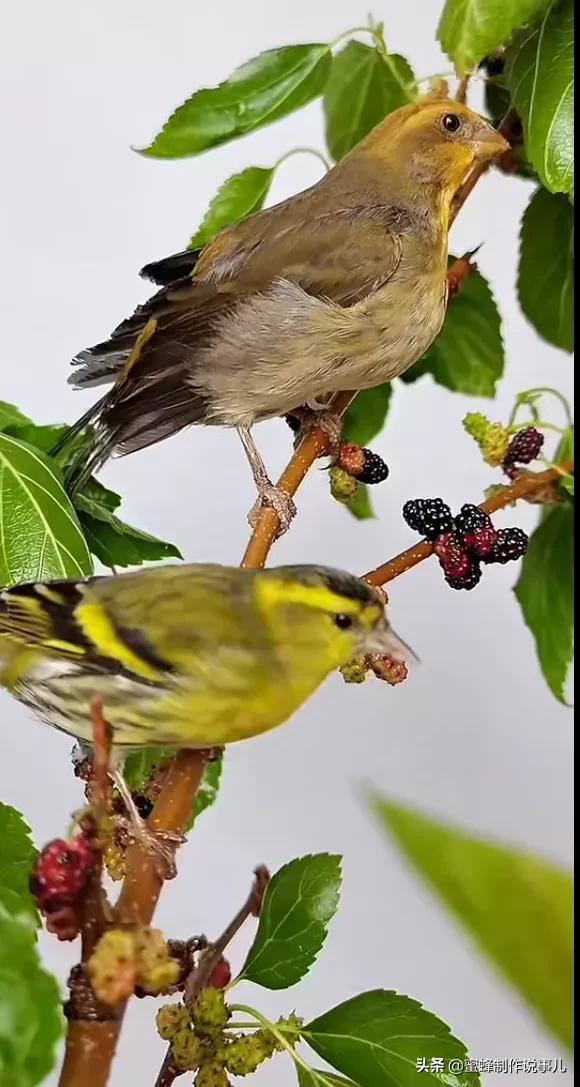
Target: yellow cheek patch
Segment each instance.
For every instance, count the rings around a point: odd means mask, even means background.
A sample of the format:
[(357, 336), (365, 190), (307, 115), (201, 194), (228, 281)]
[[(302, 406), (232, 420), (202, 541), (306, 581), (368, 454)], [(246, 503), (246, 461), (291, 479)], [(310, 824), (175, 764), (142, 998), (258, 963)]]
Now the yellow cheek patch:
[(295, 582), (267, 578), (256, 582), (256, 594), (259, 605), (265, 608), (275, 607), (281, 604), (297, 604), (329, 613), (333, 612), (360, 616), (361, 612), (361, 601), (350, 599), (334, 593), (324, 585), (307, 585)]
[(163, 673), (144, 660), (125, 643), (115, 629), (111, 621), (100, 605), (92, 603), (83, 603), (76, 610), (75, 616), (83, 632), (101, 654), (118, 661), (129, 670), (146, 679), (154, 681), (159, 680)]

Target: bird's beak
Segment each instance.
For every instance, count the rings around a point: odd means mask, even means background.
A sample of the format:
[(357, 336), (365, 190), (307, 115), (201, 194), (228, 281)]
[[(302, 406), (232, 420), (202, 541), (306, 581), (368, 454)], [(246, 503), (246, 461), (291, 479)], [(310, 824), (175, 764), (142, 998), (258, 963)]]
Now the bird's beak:
[(412, 648), (402, 639), (395, 632), (389, 625), (383, 628), (375, 629), (365, 642), (364, 649), (366, 653), (386, 654), (406, 663), (412, 661), (419, 662), (419, 658)]
[(497, 131), (490, 126), (486, 126), (480, 130), (473, 144), (476, 160), (485, 162), (501, 155), (508, 151), (510, 146), (507, 140)]

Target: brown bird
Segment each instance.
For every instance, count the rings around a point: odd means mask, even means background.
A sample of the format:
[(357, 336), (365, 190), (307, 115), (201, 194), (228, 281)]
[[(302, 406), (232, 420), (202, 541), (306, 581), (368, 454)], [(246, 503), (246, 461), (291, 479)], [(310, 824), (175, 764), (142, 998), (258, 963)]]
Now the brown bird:
[(105, 340), (74, 358), (78, 370), (70, 380), (78, 388), (114, 383), (112, 388), (69, 432), (70, 437), (92, 424), (95, 444), (77, 472), (77, 484), (114, 453), (123, 454), (144, 448), (194, 423), (236, 427), (246, 451), (261, 502), (274, 506), (284, 529), (293, 513), (292, 500), (272, 484), (249, 431), (255, 422), (289, 413), (303, 405), (320, 410), (329, 393), (373, 387), (395, 378), (423, 356), (439, 331), (445, 314), (449, 215), (454, 196), (476, 161), (488, 160), (506, 150), (508, 144), (486, 121), (457, 101), (424, 99), (391, 113), (316, 185), (281, 203), (220, 231), (202, 250), (189, 250), (145, 266), (140, 274), (162, 288)]

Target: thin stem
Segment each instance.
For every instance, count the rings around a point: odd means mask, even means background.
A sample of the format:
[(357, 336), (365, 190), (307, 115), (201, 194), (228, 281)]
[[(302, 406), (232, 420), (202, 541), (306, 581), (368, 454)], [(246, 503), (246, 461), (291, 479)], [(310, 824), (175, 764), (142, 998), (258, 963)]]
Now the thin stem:
[(186, 982), (184, 992), (184, 999), (187, 1004), (192, 1004), (201, 990), (206, 986), (213, 971), (220, 960), (224, 951), (248, 918), (252, 916), (258, 916), (260, 912), (264, 894), (270, 878), (268, 870), (263, 865), (255, 870), (254, 880), (246, 901), (218, 939), (213, 943), (202, 953), (198, 966), (190, 974)]
[(563, 406), (569, 427), (573, 427), (573, 419), (569, 403), (565, 396), (557, 389), (550, 387), (538, 387), (524, 391), (526, 392), (520, 395), (550, 395), (558, 399)]
[(277, 1040), (286, 1050), (291, 1056), (295, 1063), (306, 1071), (311, 1072), (311, 1068), (303, 1058), (296, 1052), (294, 1048), (284, 1035), (278, 1024), (273, 1023), (255, 1009), (246, 1005), (229, 1005), (231, 1012), (240, 1012), (255, 1018), (260, 1025), (272, 1033)]
[(467, 97), (472, 74), (471, 72), (467, 72), (462, 78), (459, 83), (455, 95), (455, 100), (463, 104), (467, 102)]
[(110, 785), (108, 775), (112, 736), (112, 731), (104, 716), (102, 698), (96, 696), (91, 703), (91, 713), (93, 732), (93, 768), (90, 786), (91, 804), (94, 808), (97, 816), (106, 814), (108, 794)]
[(307, 147), (299, 147), (290, 150), (281, 156), (274, 165), (274, 170), (276, 170), (284, 164), (287, 160), (296, 155), (301, 154), (307, 154), (312, 155), (318, 159), (323, 165), (327, 173), (331, 168), (331, 164), (322, 153), (318, 149)]
[(565, 466), (560, 464), (556, 464), (544, 456), (541, 456), (541, 461), (548, 467), (555, 472), (561, 478), (572, 475), (571, 471), (567, 471)]
[[(109, 906), (102, 884), (102, 873), (103, 863), (98, 830), (107, 811), (107, 803), (110, 784), (108, 774), (111, 745), (111, 729), (104, 717), (101, 698), (94, 698), (91, 705), (93, 741), (92, 775), (89, 786), (90, 811), (87, 817), (91, 824), (91, 832), (99, 846), (94, 866), (91, 871), (82, 902), (80, 922), (81, 944), (81, 959), (83, 963), (87, 961), (107, 926)], [(75, 1005), (75, 989), (71, 987), (70, 1009), (72, 1015)]]
[(284, 1035), (284, 1030), (279, 1024), (273, 1023), (255, 1009), (244, 1005), (230, 1005), (230, 1011), (239, 1011), (254, 1016), (257, 1023), (272, 1033), (290, 1055), (297, 1066), (299, 1066), (309, 1073), (311, 1077), (314, 1075), (322, 1085), (322, 1087), (332, 1087), (331, 1083), (324, 1074), (315, 1070), (296, 1052), (294, 1047), (288, 1042)]
[(246, 1021), (229, 1022), (223, 1029), (226, 1031), (253, 1030), (259, 1029), (259, 1024), (256, 1022)]
[[(255, 870), (253, 883), (246, 901), (218, 939), (211, 944), (202, 952), (197, 966), (190, 973), (186, 980), (184, 988), (184, 1002), (191, 1007), (200, 992), (208, 983), (226, 948), (245, 922), (251, 916), (259, 916), (264, 895), (269, 879), (269, 871), (262, 865)], [(170, 1087), (176, 1077), (177, 1073), (172, 1062), (171, 1048), (169, 1045), (155, 1083), (155, 1087)], [(234, 1024), (239, 1028), (241, 1024)]]
[(376, 50), (388, 69), (393, 79), (409, 100), (413, 100), (417, 93), (417, 87), (414, 82), (410, 85), (403, 79), (399, 73), (387, 48), (383, 32), (382, 24), (374, 24), (371, 20), (371, 26)]
[(351, 37), (353, 34), (364, 33), (370, 34), (375, 39), (375, 32), (372, 25), (367, 25), (365, 26), (356, 26), (343, 32), (330, 42), (329, 49), (332, 50), (339, 44), (347, 38)]
[(536, 425), (555, 429), (552, 424), (539, 423), (539, 414), (536, 402), (542, 395), (550, 395), (559, 400), (564, 409), (568, 425), (568, 427), (573, 427), (573, 420), (570, 407), (568, 401), (564, 395), (557, 390), (551, 387), (537, 387), (520, 392), (517, 396), (511, 413), (508, 422), (508, 429), (512, 428), (519, 412), (522, 407), (528, 407)]
[[(567, 428), (564, 428), (548, 422), (538, 419), (534, 419), (534, 425), (539, 429), (552, 431), (561, 435), (565, 433)], [(517, 433), (522, 429), (521, 424), (512, 423), (512, 425), (508, 425), (507, 429), (509, 433)]]
[(437, 79), (444, 79), (455, 78), (456, 74), (454, 70), (448, 70), (446, 71), (432, 73), (424, 77), (421, 77), (415, 80), (415, 84), (419, 87), (424, 83)]
[[(574, 474), (574, 461), (569, 461), (540, 473), (523, 474), (512, 484), (506, 487), (489, 499), (480, 504), (480, 508), (491, 514), (514, 503), (520, 499), (530, 496), (555, 483), (562, 474)], [(362, 576), (364, 581), (376, 586), (383, 586), (414, 567), (434, 553), (434, 544), (424, 540)]]
[[(82, 1006), (70, 1008), (65, 1054), (58, 1087), (106, 1087), (125, 1011), (124, 1004), (113, 1010), (108, 1020), (89, 1017)], [(201, 782), (207, 759), (207, 752), (182, 750), (175, 758), (168, 768), (163, 787), (148, 821), (148, 827), (154, 831), (182, 832), (188, 822), (197, 790)], [(163, 883), (153, 858), (141, 845), (135, 844), (127, 850), (127, 873), (114, 915), (116, 924), (135, 924), (148, 925), (152, 918)], [(167, 1080), (164, 1087), (173, 1081)]]
[(393, 61), (391, 54), (377, 46), (377, 50), (393, 78), (405, 95), (409, 102), (413, 101), (417, 97), (418, 89), (415, 82), (406, 82), (400, 75)]
[(184, 1074), (181, 1070), (177, 1068), (166, 1058), (160, 1070), (159, 1074), (155, 1083), (155, 1087), (172, 1087), (172, 1085), (178, 1077)]

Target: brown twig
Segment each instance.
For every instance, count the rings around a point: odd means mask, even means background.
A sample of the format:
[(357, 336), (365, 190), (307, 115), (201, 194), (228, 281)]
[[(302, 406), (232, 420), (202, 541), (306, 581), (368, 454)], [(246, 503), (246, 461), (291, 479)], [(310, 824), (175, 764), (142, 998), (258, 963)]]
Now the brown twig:
[(90, 790), (91, 804), (97, 815), (103, 815), (107, 809), (107, 799), (110, 788), (109, 769), (112, 733), (103, 713), (103, 699), (95, 696), (91, 705), (91, 713), (93, 728), (93, 747), (92, 774), (90, 784)]
[(171, 1051), (169, 1047), (159, 1072), (154, 1087), (171, 1087), (175, 1080), (182, 1074), (181, 1070), (175, 1067), (170, 1058)]
[[(330, 439), (320, 427), (314, 427), (301, 442), (278, 481), (277, 486), (291, 496), (295, 494), (310, 469), (316, 460), (330, 451)], [(279, 529), (279, 517), (271, 508), (262, 508), (241, 563), (242, 567), (259, 568), (264, 566)], [(357, 394), (353, 391), (340, 393), (331, 398), (327, 408), (338, 418), (343, 416)]]
[(102, 698), (94, 698), (91, 707), (91, 714), (93, 730), (93, 748), (92, 771), (88, 792), (90, 799), (91, 811), (86, 817), (91, 823), (90, 830), (94, 835), (98, 850), (96, 863), (91, 873), (83, 899), (80, 921), (82, 948), (81, 955), (83, 963), (87, 961), (100, 937), (107, 927), (109, 908), (102, 884), (102, 854), (99, 841), (99, 826), (107, 811), (107, 801), (110, 785), (108, 773), (111, 745), (111, 730), (103, 714)]
[(254, 880), (246, 901), (217, 940), (208, 946), (206, 950), (202, 952), (198, 965), (190, 974), (185, 984), (184, 995), (185, 1002), (190, 1005), (194, 1002), (200, 991), (205, 987), (224, 951), (247, 919), (251, 916), (257, 917), (260, 913), (264, 896), (270, 877), (268, 870), (265, 866), (259, 866), (254, 873)]
[(463, 76), (458, 85), (455, 95), (455, 100), (462, 104), (466, 103), (470, 83), (473, 73), (470, 71)]
[[(574, 470), (574, 461), (569, 461), (556, 468), (552, 468), (540, 473), (531, 473), (519, 476), (516, 481), (482, 503), (480, 508), (491, 514), (519, 500), (532, 495), (558, 480), (563, 472), (573, 474)], [(364, 581), (376, 586), (382, 586), (409, 570), (433, 554), (435, 545), (424, 540), (362, 576)]]
[[(124, 1015), (125, 1005), (103, 1013), (99, 1008), (93, 1009), (80, 999), (75, 1000), (71, 989), (71, 1004), (68, 1011), (69, 1023), (64, 1060), (58, 1087), (106, 1087)], [(169, 766), (164, 786), (148, 821), (148, 826), (152, 831), (177, 833), (183, 831), (189, 821), (196, 794), (201, 781), (208, 756), (207, 752), (183, 750), (179, 753)], [(141, 844), (134, 844), (127, 850), (127, 873), (114, 914), (114, 924), (150, 924), (163, 883), (152, 857)]]
[[(202, 953), (197, 966), (190, 973), (186, 981), (184, 991), (184, 1002), (191, 1006), (200, 992), (207, 984), (224, 951), (248, 918), (259, 915), (265, 891), (270, 878), (268, 870), (262, 865), (255, 870), (253, 884), (246, 901), (218, 939), (209, 945)], [(155, 1087), (170, 1087), (180, 1073), (173, 1065), (171, 1059), (171, 1048), (167, 1052), (155, 1083)]]

